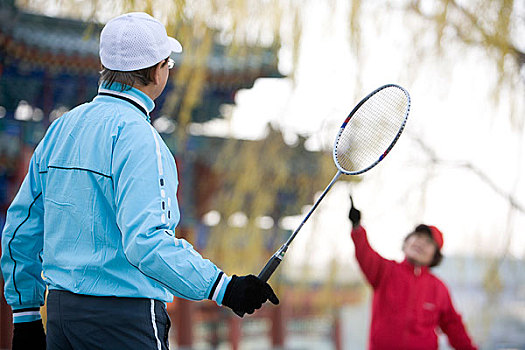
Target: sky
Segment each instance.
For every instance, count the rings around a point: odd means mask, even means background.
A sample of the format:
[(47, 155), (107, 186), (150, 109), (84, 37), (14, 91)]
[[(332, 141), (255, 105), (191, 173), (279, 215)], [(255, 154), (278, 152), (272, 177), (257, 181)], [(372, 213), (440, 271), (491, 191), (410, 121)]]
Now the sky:
[[(339, 126), (356, 103), (374, 89), (388, 83), (397, 83), (410, 91), (412, 106), (407, 126), (394, 150), (378, 166), (361, 176), (358, 184), (340, 182), (335, 185), (293, 243), (286, 259), (291, 267), (306, 263), (326, 265), (335, 256), (342, 264), (354, 265), (353, 246), (349, 236), (350, 225), (347, 218), (349, 206), (348, 193), (353, 194), (356, 205), (363, 212), (363, 225), (367, 228), (372, 245), (385, 257), (398, 260), (402, 258), (401, 246), (403, 238), (420, 222), (435, 225), (445, 233), (444, 254), (501, 256), (507, 247), (511, 257), (523, 259), (525, 255), (525, 213), (509, 209), (508, 202), (478, 175), (463, 165), (469, 164), (482, 172), (501, 193), (510, 194), (525, 208), (523, 130), (512, 126), (510, 122), (510, 97), (523, 95), (523, 85), (511, 90), (502, 88), (498, 102), (493, 96), (497, 73), (493, 64), (478, 50), (465, 51), (453, 46), (440, 57), (433, 56), (430, 51), (409, 62), (407, 53), (414, 49), (406, 18), (396, 11), (373, 12), (365, 5), (362, 33), (363, 43), (359, 62), (349, 46), (345, 11), (330, 12), (321, 2), (308, 2), (300, 56), (295, 85), (288, 79), (258, 79), (253, 88), (238, 92), (232, 115), (224, 121), (217, 120), (208, 125), (208, 132), (250, 139), (264, 138), (266, 124), (270, 123), (284, 132), (286, 141), (293, 143), (297, 134), (310, 136), (306, 146), (313, 150), (331, 148)], [(290, 54), (283, 48), (280, 57), (283, 71), (289, 67)], [(440, 161), (433, 164), (418, 140), (428, 146)], [(523, 97), (518, 97), (515, 106), (518, 115), (523, 115)], [(296, 226), (303, 218), (299, 214), (295, 219)], [(361, 86), (356, 85), (356, 78), (360, 76)]]

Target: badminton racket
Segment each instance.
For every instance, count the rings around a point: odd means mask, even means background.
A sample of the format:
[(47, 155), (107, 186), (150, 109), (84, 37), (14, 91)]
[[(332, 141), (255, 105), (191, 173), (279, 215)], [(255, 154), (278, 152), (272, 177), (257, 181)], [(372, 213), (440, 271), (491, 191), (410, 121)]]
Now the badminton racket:
[(261, 280), (267, 282), (281, 262), (289, 246), (300, 230), (325, 196), (342, 174), (349, 175), (356, 175), (361, 174), (371, 169), (384, 159), (396, 143), (405, 127), (409, 113), (411, 102), (409, 93), (403, 87), (393, 84), (388, 84), (378, 88), (365, 97), (357, 104), (346, 118), (340, 128), (336, 137), (333, 150), (333, 159), (338, 171), (299, 225), (284, 244), (273, 254), (258, 276)]
[(340, 128), (336, 137), (333, 150), (333, 159), (338, 170), (334, 177), (297, 228), (288, 239), (267, 263), (258, 276), (262, 281), (267, 281), (280, 263), (290, 244), (305, 223), (334, 184), (342, 174), (349, 175), (356, 175), (361, 174), (371, 169), (384, 159), (391, 150), (399, 138), (406, 124), (410, 109), (411, 102), (409, 93), (402, 87), (392, 84), (387, 84), (376, 89), (358, 103), (346, 118)]

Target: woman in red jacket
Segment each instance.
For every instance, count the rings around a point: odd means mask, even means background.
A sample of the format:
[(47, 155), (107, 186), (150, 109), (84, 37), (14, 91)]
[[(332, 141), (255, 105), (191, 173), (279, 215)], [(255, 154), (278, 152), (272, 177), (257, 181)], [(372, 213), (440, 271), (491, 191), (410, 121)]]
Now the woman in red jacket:
[(354, 208), (352, 203), (349, 216), (353, 226), (351, 235), (355, 245), (355, 254), (360, 267), (373, 290), (372, 312), (369, 342), (369, 350), (405, 350), (438, 349), (437, 327), (447, 335), (450, 344), (454, 349), (461, 350), (477, 349), (470, 338), (460, 316), (454, 308), (447, 288), (443, 282), (430, 272), (430, 268), (438, 265), (442, 261), (441, 249), (443, 245), (443, 235), (435, 226), (420, 225), (404, 239), (403, 250), (406, 259), (400, 263), (383, 258), (370, 246), (365, 229), (360, 224), (361, 212)]

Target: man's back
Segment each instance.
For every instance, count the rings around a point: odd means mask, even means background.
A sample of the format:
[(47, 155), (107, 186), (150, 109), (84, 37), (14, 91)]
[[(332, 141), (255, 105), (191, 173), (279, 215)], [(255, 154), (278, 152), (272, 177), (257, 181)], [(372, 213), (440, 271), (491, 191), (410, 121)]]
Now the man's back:
[(129, 294), (136, 291), (128, 290), (128, 286), (119, 278), (115, 279), (115, 274), (133, 274), (131, 265), (122, 263), (124, 257), (120, 235), (116, 222), (116, 213), (112, 167), (113, 150), (120, 132), (126, 129), (126, 119), (136, 119), (136, 123), (145, 122), (137, 113), (104, 98), (97, 97), (94, 101), (77, 107), (56, 121), (49, 129), (44, 139), (35, 153), (35, 158), (41, 183), (44, 209), (44, 229), (45, 235), (43, 261), (44, 276), (52, 289), (64, 289), (75, 293), (99, 295), (114, 295)]
[[(143, 147), (156, 147), (154, 140), (147, 142), (153, 138), (151, 127), (145, 117), (131, 104), (111, 97), (99, 96), (91, 102), (77, 107), (56, 121), (51, 127), (36, 152), (36, 162), (41, 183), (44, 209), (44, 229), (45, 235), (43, 261), (44, 276), (52, 289), (63, 289), (76, 293), (94, 295), (138, 296), (164, 300), (171, 300), (166, 290), (160, 295), (158, 286), (128, 262), (124, 252), (121, 232), (117, 224), (116, 192), (118, 188), (117, 178), (113, 168), (115, 162), (129, 161), (134, 162), (131, 158), (124, 160), (114, 151), (121, 150), (117, 145), (121, 137), (134, 140)], [(178, 220), (178, 209), (174, 200), (170, 215), (173, 219), (168, 229), (174, 230)]]

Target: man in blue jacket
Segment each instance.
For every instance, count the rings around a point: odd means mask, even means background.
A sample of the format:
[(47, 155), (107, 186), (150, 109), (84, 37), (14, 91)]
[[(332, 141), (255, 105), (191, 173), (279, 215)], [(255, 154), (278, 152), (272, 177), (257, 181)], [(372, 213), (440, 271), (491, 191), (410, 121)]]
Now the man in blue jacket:
[(169, 55), (183, 51), (180, 43), (167, 35), (165, 28), (159, 21), (144, 13), (130, 13), (115, 18), (108, 22), (102, 31), (100, 39), (100, 57), (103, 67), (98, 95), (90, 102), (74, 108), (52, 124), (31, 158), (28, 173), (8, 211), (2, 238), (1, 266), (5, 284), (5, 297), (13, 310), (14, 324), (13, 349), (46, 348), (46, 340), (39, 311), (47, 285), (49, 292), (47, 300), (47, 349), (168, 349), (169, 320), (165, 305), (176, 296), (191, 300), (210, 299), (241, 314), (252, 313), (268, 300), (275, 304), (279, 302), (271, 287), (253, 275), (229, 277), (210, 261), (202, 258), (187, 241), (175, 237), (174, 230), (180, 218), (176, 194), (178, 184), (176, 164), (171, 153), (155, 129), (151, 126), (149, 114), (154, 108), (154, 101), (164, 90), (173, 62)]

